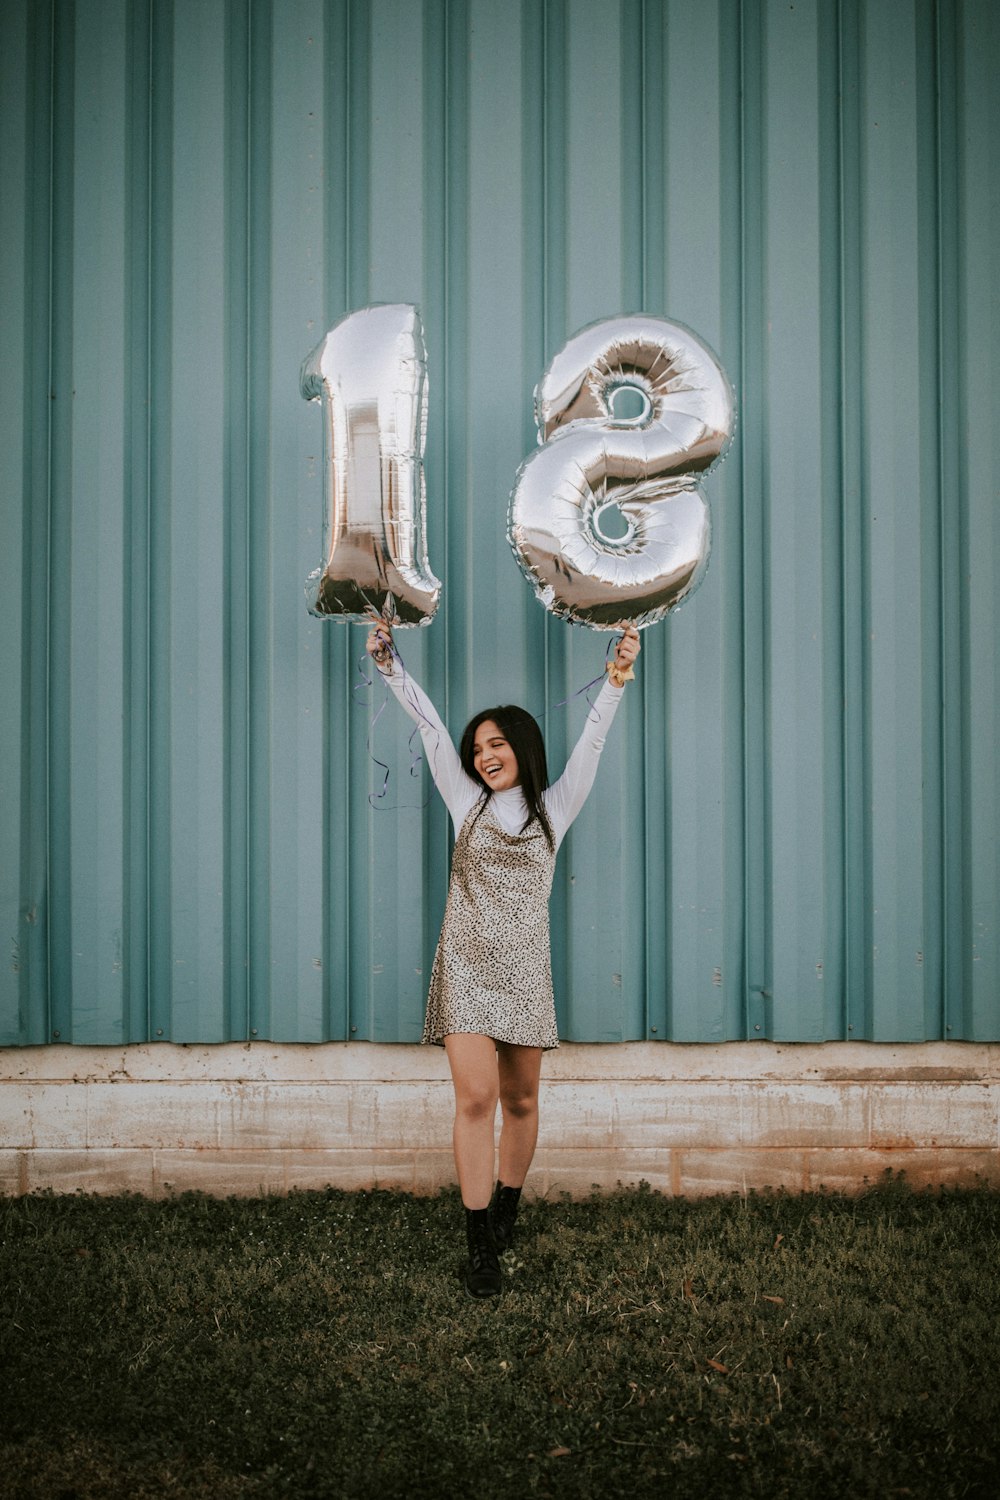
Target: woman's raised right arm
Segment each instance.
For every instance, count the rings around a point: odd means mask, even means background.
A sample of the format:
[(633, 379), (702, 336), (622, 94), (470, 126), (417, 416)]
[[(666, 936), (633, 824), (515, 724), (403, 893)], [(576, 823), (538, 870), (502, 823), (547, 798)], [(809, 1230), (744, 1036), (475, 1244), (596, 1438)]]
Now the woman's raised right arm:
[(367, 648), (380, 674), (403, 709), (417, 724), (432, 777), (458, 830), (480, 792), (463, 770), (460, 759), (446, 727), (428, 696), (407, 670), (384, 624), (370, 631)]

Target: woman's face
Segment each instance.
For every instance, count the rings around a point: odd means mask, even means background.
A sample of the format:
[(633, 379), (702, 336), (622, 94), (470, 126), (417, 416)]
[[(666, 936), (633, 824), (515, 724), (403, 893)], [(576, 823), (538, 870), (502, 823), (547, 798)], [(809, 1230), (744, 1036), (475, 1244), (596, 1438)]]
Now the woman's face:
[(508, 790), (520, 784), (519, 768), (513, 750), (497, 724), (490, 719), (480, 724), (475, 732), (473, 758), (475, 769), (484, 783), (494, 791)]

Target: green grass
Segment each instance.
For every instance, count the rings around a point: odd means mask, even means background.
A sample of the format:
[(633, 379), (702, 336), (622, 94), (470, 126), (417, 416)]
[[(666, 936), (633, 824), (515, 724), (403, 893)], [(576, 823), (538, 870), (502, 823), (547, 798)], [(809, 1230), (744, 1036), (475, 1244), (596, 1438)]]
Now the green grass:
[(0, 1493), (5, 1497), (139, 1497), (702, 1496), (993, 1496), (998, 1492), (1000, 1195), (984, 1190), (917, 1195), (896, 1182), (860, 1197), (768, 1195), (687, 1202), (633, 1190), (587, 1201), (528, 1204), (500, 1300), (477, 1304), (460, 1291), (461, 1209), (457, 1198), (332, 1192), (246, 1199), (45, 1196), (0, 1200)]

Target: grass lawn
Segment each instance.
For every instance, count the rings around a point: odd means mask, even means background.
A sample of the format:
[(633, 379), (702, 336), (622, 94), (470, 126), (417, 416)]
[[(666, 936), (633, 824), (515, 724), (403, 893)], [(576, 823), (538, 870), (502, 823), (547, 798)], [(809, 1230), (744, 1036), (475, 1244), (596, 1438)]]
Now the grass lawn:
[(917, 1195), (896, 1181), (860, 1197), (771, 1195), (688, 1201), (634, 1189), (584, 1202), (536, 1202), (525, 1207), (500, 1300), (477, 1304), (458, 1287), (462, 1207), (452, 1191), (427, 1200), (396, 1193), (307, 1193), (251, 1199), (44, 1196), (0, 1200), (0, 1496), (91, 1497), (643, 1496), (972, 1497), (1000, 1495), (1000, 1380), (998, 1376), (1000, 1195), (982, 1190)]

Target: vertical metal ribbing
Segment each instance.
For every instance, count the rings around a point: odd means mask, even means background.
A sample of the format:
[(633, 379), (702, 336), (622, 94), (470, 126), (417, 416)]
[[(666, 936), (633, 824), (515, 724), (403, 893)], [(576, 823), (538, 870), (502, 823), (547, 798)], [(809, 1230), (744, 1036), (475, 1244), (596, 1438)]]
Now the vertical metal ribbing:
[(864, 458), (865, 518), (870, 560), (870, 739), (872, 850), (872, 993), (873, 1039), (916, 1040), (926, 1032), (928, 1002), (939, 961), (939, 652), (935, 379), (933, 113), (921, 106), (933, 81), (929, 50), (928, 9), (869, 6), (862, 17), (864, 87), (872, 92), (863, 119), (863, 304), (866, 442)]
[[(326, 75), (324, 156), (326, 297), (317, 338), (351, 309), (368, 301), (368, 264), (370, 61), (370, 6), (362, 0), (329, 0), (324, 16)], [(324, 945), (329, 1035), (339, 1038), (357, 1036), (366, 1000), (356, 981), (359, 961), (353, 935), (365, 906), (354, 872), (364, 847), (366, 764), (349, 743), (350, 724), (362, 710), (356, 708), (353, 643), (350, 630), (328, 626), (322, 630), (324, 713), (324, 763), (327, 767), (323, 865), (327, 930)], [(314, 482), (317, 499), (317, 542), (321, 534), (323, 449), (318, 416), (315, 412)]]
[(172, 928), (170, 936), (171, 1027), (197, 1041), (222, 1040), (226, 1024), (226, 931), (229, 921), (226, 834), (227, 789), (226, 702), (228, 696), (226, 578), (230, 565), (226, 507), (227, 337), (226, 240), (229, 139), (226, 90), (227, 12), (220, 7), (179, 6), (173, 40), (171, 303), (169, 323), (158, 330), (170, 347), (170, 422), (167, 438), (170, 473), (165, 497), (170, 578), (168, 767), (170, 799)]
[(645, 149), (646, 121), (645, 74), (643, 65), (645, 36), (643, 0), (624, 0), (621, 9), (620, 32), (620, 170), (622, 181), (622, 222), (619, 230), (622, 243), (621, 303), (625, 310), (644, 307), (646, 251), (646, 192)]
[(49, 894), (48, 957), (50, 1029), (51, 1038), (65, 1042), (73, 1040), (72, 909), (72, 851), (70, 833), (70, 662), (73, 633), (65, 575), (61, 578), (60, 560), (68, 555), (71, 518), (72, 368), (73, 166), (74, 60), (75, 6), (53, 7), (52, 52), (51, 238), (48, 257), (50, 269), (50, 323), (47, 331), (50, 408), (46, 505), (48, 513), (49, 569), (45, 591), (47, 608), (58, 594), (64, 607), (49, 611), (47, 681), (49, 711), (47, 725), (48, 773), (48, 866), (47, 889)]
[(996, 59), (1000, 52), (1000, 9), (989, 0), (964, 0), (957, 6), (960, 257), (958, 269), (961, 429), (959, 460), (966, 535), (963, 557), (963, 702), (967, 728), (964, 746), (966, 929), (963, 1036), (974, 1041), (994, 1040), (1000, 1035), (1000, 860), (1000, 756), (1000, 511), (996, 500), (1000, 491), (1000, 334), (995, 316), (986, 316), (983, 310), (994, 307), (1000, 232), (1000, 118), (996, 106)]
[[(288, 594), (299, 579), (277, 570), (275, 534), (297, 534), (291, 517), (283, 524), (284, 497), (270, 493), (269, 459), (274, 433), (271, 340), (275, 290), (272, 275), (274, 216), (272, 148), (273, 117), (272, 64), (275, 27), (281, 23), (272, 1), (247, 0), (247, 117), (245, 131), (245, 213), (244, 358), (245, 386), (241, 403), (245, 425), (246, 481), (241, 559), (244, 595), (233, 624), (243, 632), (246, 663), (242, 673), (243, 702), (234, 703), (234, 722), (242, 726), (244, 745), (232, 747), (231, 760), (245, 779), (246, 840), (237, 872), (245, 887), (233, 891), (233, 905), (248, 927), (242, 944), (249, 978), (245, 1002), (250, 1039), (265, 1036), (298, 1039), (299, 1008), (309, 1008), (312, 984), (297, 945), (298, 922), (276, 908), (275, 891), (292, 882), (299, 860), (278, 859), (271, 828), (297, 821), (300, 786), (290, 754), (285, 775), (272, 775), (277, 749), (273, 725), (283, 717), (274, 700), (283, 676), (278, 638), (266, 600)], [(275, 957), (280, 935), (282, 980), (277, 981)], [(281, 806), (283, 783), (289, 789)]]
[(948, 572), (953, 556), (942, 521), (943, 443), (951, 412), (942, 391), (944, 353), (943, 322), (947, 299), (943, 281), (942, 201), (948, 190), (941, 182), (941, 124), (939, 111), (922, 108), (922, 100), (940, 100), (940, 33), (936, 23), (936, 5), (918, 15), (915, 116), (918, 141), (918, 202), (915, 227), (919, 260), (918, 304), (922, 323), (918, 429), (923, 439), (920, 512), (924, 546), (921, 586), (927, 623), (922, 637), (924, 710), (924, 772), (920, 789), (924, 812), (924, 926), (922, 1005), (914, 1028), (918, 1037), (945, 1037), (945, 918), (948, 897), (947, 832), (951, 819), (947, 793), (947, 720), (943, 713), (948, 687), (945, 657), (952, 633), (944, 612), (954, 587)]
[(949, 882), (947, 833), (951, 824), (948, 781), (948, 724), (943, 709), (950, 690), (946, 657), (953, 633), (945, 612), (954, 593), (954, 551), (942, 522), (944, 449), (947, 427), (954, 417), (941, 388), (946, 349), (942, 328), (948, 301), (942, 278), (944, 271), (941, 209), (948, 190), (941, 181), (941, 122), (939, 112), (923, 109), (921, 100), (940, 99), (941, 80), (940, 31), (936, 24), (936, 7), (932, 5), (919, 24), (916, 102), (920, 180), (928, 186), (919, 193), (916, 231), (920, 253), (919, 303), (924, 310), (919, 429), (928, 435), (923, 457), (921, 522), (927, 541), (921, 581), (929, 623), (924, 635), (925, 771), (922, 787), (925, 837), (923, 1004), (915, 1029), (918, 1037), (946, 1037), (946, 918)]
[[(538, 441), (529, 394), (541, 377), (547, 363), (565, 338), (566, 159), (567, 21), (565, 0), (545, 0), (544, 5), (522, 4), (523, 45), (522, 84), (527, 110), (523, 157), (526, 249), (524, 363), (522, 371), (523, 455), (527, 456)], [(565, 857), (557, 869), (550, 906), (553, 941), (553, 974), (556, 991), (561, 997), (568, 992), (568, 959), (565, 935), (568, 930), (570, 893)], [(545, 704), (560, 700), (564, 657), (563, 627), (545, 618), (541, 623), (542, 670), (537, 681)], [(560, 765), (566, 749), (564, 721), (557, 714), (545, 727), (546, 748), (551, 767)]]
[[(338, 726), (347, 710), (343, 686), (348, 671), (349, 651), (345, 637), (324, 629), (317, 644), (322, 657), (323, 762), (329, 769), (324, 781), (322, 882), (324, 895), (323, 910), (322, 962), (325, 979), (325, 1031), (332, 1038), (343, 1040), (349, 1036), (350, 956), (350, 892), (342, 853), (352, 842), (349, 756), (333, 754)], [(323, 45), (325, 88), (322, 94), (323, 120), (323, 292), (319, 322), (314, 332), (317, 339), (349, 306), (350, 274), (351, 44), (349, 0), (327, 0), (323, 13)], [(323, 530), (322, 501), (323, 439), (317, 413), (308, 475), (316, 491), (314, 517), (316, 544), (313, 568), (320, 567)]]
[[(408, 734), (393, 704), (375, 727), (375, 753), (389, 765), (393, 794), (373, 808), (364, 807), (364, 790), (377, 794), (382, 781), (367, 748), (369, 733), (364, 705), (353, 711), (348, 731), (354, 768), (352, 795), (365, 820), (366, 858), (352, 860), (352, 1004), (360, 1007), (351, 1020), (359, 1037), (382, 1041), (419, 1039), (425, 990), (417, 971), (422, 940), (423, 906), (419, 874), (426, 842), (419, 796), (410, 796)], [(399, 8), (388, 0), (374, 0), (370, 7), (368, 152), (372, 181), (367, 230), (366, 290), (354, 302), (420, 302), (423, 294), (423, 86), (424, 15), (421, 6)], [(424, 678), (424, 658), (431, 632), (413, 631), (400, 635), (400, 647), (417, 680)], [(364, 637), (357, 625), (332, 626), (351, 636), (354, 661), (362, 654)], [(383, 689), (379, 680), (371, 695), (377, 706)]]
[[(746, 552), (742, 503), (743, 453), (740, 432), (746, 421), (745, 390), (737, 389), (737, 438), (720, 480), (730, 539), (724, 562), (723, 593), (732, 602), (732, 613), (724, 631), (720, 689), (722, 722), (722, 802), (720, 868), (716, 889), (721, 935), (721, 975), (712, 975), (713, 984), (718, 980), (722, 1003), (717, 1040), (742, 1039), (746, 1033), (747, 956), (746, 936), (748, 848), (747, 787), (744, 738), (729, 726), (729, 716), (741, 722), (745, 693), (745, 665), (743, 560)], [(740, 0), (725, 0), (719, 10), (719, 62), (720, 196), (719, 217), (720, 347), (727, 364), (738, 376), (745, 310), (741, 272), (743, 248), (743, 198), (740, 188), (744, 147), (741, 97), (743, 34), (740, 19)]]
[[(645, 952), (647, 867), (646, 862), (647, 828), (644, 687), (640, 687), (611, 744), (623, 748), (623, 773), (627, 791), (620, 805), (628, 812), (621, 820), (622, 833), (621, 888), (625, 898), (619, 926), (622, 934), (621, 1035), (628, 1038), (645, 1038), (648, 1034), (648, 971)], [(619, 99), (621, 178), (621, 269), (619, 297), (621, 309), (643, 308), (649, 247), (646, 224), (647, 153), (650, 115), (645, 66), (646, 15), (643, 0), (635, 0), (631, 7), (623, 7), (620, 22)], [(596, 812), (608, 795), (607, 783), (597, 786)], [(662, 904), (655, 919), (661, 927), (665, 923)], [(584, 1011), (584, 1025), (593, 1026), (591, 1015)], [(570, 721), (570, 735), (578, 733), (578, 723)], [(596, 996), (598, 1007), (602, 1004), (600, 986)]]
[(4, 394), (5, 426), (10, 422), (10, 440), (4, 443), (4, 531), (12, 586), (6, 595), (4, 649), (15, 659), (6, 663), (7, 703), (2, 767), (6, 801), (4, 838), (6, 943), (0, 1011), (0, 1036), (5, 1044), (39, 1044), (51, 1039), (54, 1023), (51, 1011), (48, 953), (52, 903), (49, 870), (48, 682), (50, 602), (50, 482), (52, 346), (54, 6), (18, 4), (3, 8), (2, 17), (5, 183), (12, 201), (20, 185), (25, 207), (23, 223), (5, 223), (5, 316), (12, 336), (4, 345), (9, 363), (20, 353), (23, 360), (23, 382), (9, 377)]
[[(463, 333), (467, 306), (468, 206), (469, 13), (467, 3), (450, 0), (445, 4), (426, 3), (424, 21), (424, 318), (430, 395), (426, 455), (429, 548), (432, 568), (442, 580), (442, 609), (426, 654), (426, 687), (447, 722), (451, 720), (452, 680), (464, 664), (463, 621), (470, 607), (467, 560), (470, 544), (465, 525), (464, 503), (468, 435), (462, 409), (468, 382), (468, 349)], [(443, 912), (448, 878), (450, 827), (446, 811), (434, 794), (424, 815), (423, 916), (419, 979), (426, 985)], [(430, 795), (429, 771), (423, 768), (423, 786)]]
[(829, 402), (823, 345), (829, 306), (826, 223), (829, 217), (825, 165), (828, 96), (820, 84), (820, 59), (829, 56), (823, 13), (770, 0), (756, 16), (760, 28), (747, 64), (760, 104), (754, 123), (759, 155), (760, 238), (747, 244), (747, 260), (760, 256), (759, 291), (746, 308), (762, 357), (754, 373), (760, 464), (759, 491), (748, 490), (748, 518), (757, 527), (756, 556), (748, 555), (748, 568), (759, 567), (760, 589), (749, 620), (748, 651), (759, 640), (761, 710), (757, 745), (751, 733), (753, 783), (760, 781), (761, 891), (751, 894), (763, 940), (751, 996), (765, 1001), (765, 1034), (775, 1039), (823, 1040), (830, 929), (827, 900), (836, 878), (825, 809), (836, 788), (838, 754), (828, 739), (828, 704), (836, 693), (837, 646), (830, 634), (830, 529), (826, 503), (831, 491), (829, 426), (836, 426), (836, 392)]
[[(630, 93), (635, 94), (635, 28), (640, 12), (633, 6), (625, 16), (596, 7), (567, 7), (566, 56), (566, 334), (619, 308), (642, 290), (636, 283), (642, 265), (634, 247), (638, 193), (641, 191), (634, 105), (623, 98), (623, 75), (630, 76)], [(641, 701), (628, 700), (603, 752), (600, 779), (582, 816), (572, 827), (561, 856), (561, 878), (568, 890), (565, 939), (554, 924), (554, 944), (566, 941), (567, 982), (564, 1014), (560, 1019), (570, 1040), (589, 1035), (606, 1042), (644, 1034), (640, 784), (641, 737), (635, 715), (641, 711)], [(607, 640), (581, 630), (549, 625), (557, 697), (566, 697), (600, 670)], [(584, 705), (562, 709), (568, 748), (580, 732)], [(608, 894), (614, 891), (617, 920), (608, 922)], [(555, 677), (555, 652), (562, 654), (559, 675)], [(562, 755), (553, 756), (555, 769), (561, 770)]]
[[(432, 571), (441, 580), (443, 600), (450, 597), (450, 508), (446, 502), (447, 455), (451, 428), (449, 416), (451, 380), (449, 298), (450, 274), (449, 112), (452, 53), (449, 8), (425, 2), (423, 18), (423, 114), (424, 214), (421, 228), (424, 275), (424, 291), (421, 312), (428, 355), (429, 399), (425, 456), (428, 544)], [(432, 801), (424, 820), (426, 835), (421, 873), (424, 896), (420, 951), (417, 963), (421, 979), (428, 977), (437, 934), (430, 913), (438, 909), (439, 888), (448, 862), (447, 822)], [(426, 688), (443, 714), (447, 716), (448, 639), (446, 631), (437, 651), (429, 654)]]
[(152, 0), (145, 4), (132, 6), (128, 15), (128, 63), (129, 67), (127, 176), (129, 255), (128, 332), (125, 379), (127, 396), (123, 448), (126, 477), (126, 637), (124, 648), (128, 732), (125, 808), (126, 840), (125, 861), (128, 1039), (141, 1042), (150, 1038), (150, 848), (149, 805), (150, 595), (152, 576), (150, 544), (151, 424), (151, 340), (152, 22)]
[(172, 0), (157, 0), (150, 10), (149, 327), (149, 444), (148, 533), (148, 790), (147, 795), (149, 854), (148, 871), (149, 1039), (171, 1039), (171, 931), (173, 923), (171, 798), (169, 757), (171, 624), (169, 530), (170, 426), (173, 385), (169, 331), (172, 316), (173, 160), (173, 60), (174, 8)]
[(938, 1), (935, 6), (936, 71), (938, 320), (937, 385), (939, 432), (939, 519), (941, 564), (942, 688), (941, 695), (942, 835), (942, 927), (941, 986), (943, 1035), (947, 1038), (963, 1037), (967, 954), (970, 946), (965, 872), (967, 811), (963, 783), (967, 710), (963, 685), (965, 651), (963, 558), (968, 548), (967, 510), (960, 463), (962, 388), (959, 313), (960, 155), (956, 8)]
[[(539, 361), (524, 389), (526, 394), (541, 377), (549, 361), (572, 331), (567, 324), (568, 277), (566, 273), (568, 244), (567, 203), (568, 87), (568, 0), (545, 0), (541, 41), (542, 135), (539, 144), (542, 179), (542, 310)], [(566, 666), (565, 631), (561, 624), (547, 617), (542, 622), (545, 702), (552, 702), (562, 697)], [(553, 929), (567, 931), (569, 893), (565, 881), (565, 861), (563, 872), (558, 876), (554, 896)], [(557, 764), (567, 750), (564, 727), (560, 722), (547, 739), (548, 754)], [(530, 442), (524, 447), (527, 455), (537, 437), (532, 423)], [(566, 983), (564, 966), (561, 983)]]
[[(297, 915), (306, 900), (298, 886), (301, 859), (295, 845), (306, 837), (300, 815), (300, 800), (309, 794), (301, 782), (295, 730), (313, 730), (313, 721), (303, 724), (298, 699), (308, 691), (303, 653), (295, 651), (295, 631), (283, 628), (284, 610), (276, 619), (269, 600), (285, 597), (300, 599), (301, 578), (294, 549), (292, 566), (285, 565), (284, 539), (299, 536), (293, 503), (269, 484), (272, 455), (283, 434), (274, 422), (275, 394), (272, 370), (284, 377), (286, 364), (276, 365), (272, 348), (273, 308), (279, 295), (272, 269), (276, 241), (273, 66), (279, 15), (273, 4), (252, 4), (248, 19), (245, 242), (245, 351), (242, 362), (245, 386), (242, 401), (245, 425), (246, 479), (242, 556), (244, 596), (235, 619), (245, 638), (244, 699), (236, 721), (245, 726), (243, 746), (232, 748), (245, 780), (247, 835), (241, 870), (247, 889), (234, 892), (234, 902), (240, 902), (249, 928), (244, 944), (249, 970), (247, 1005), (250, 1038), (271, 1036), (297, 1040), (305, 1016), (305, 1030), (320, 1025), (317, 974), (310, 958), (317, 945), (302, 939)], [(275, 893), (283, 889), (296, 891), (292, 912), (284, 910)], [(295, 695), (286, 691), (293, 661), (298, 668)], [(290, 618), (306, 626), (301, 608)], [(318, 852), (310, 845), (310, 864)]]
[[(642, 858), (643, 963), (640, 978), (642, 990), (641, 1035), (659, 1040), (668, 1035), (671, 1016), (670, 972), (667, 953), (672, 897), (667, 849), (669, 838), (669, 779), (660, 769), (664, 766), (662, 729), (658, 728), (652, 708), (657, 692), (669, 696), (670, 636), (666, 629), (645, 632), (643, 661), (638, 684), (641, 714), (641, 797), (636, 798), (636, 815), (640, 819)], [(637, 75), (639, 167), (638, 248), (639, 257), (637, 306), (648, 313), (670, 312), (665, 303), (667, 279), (665, 109), (665, 35), (668, 22), (663, 5), (644, 0), (638, 18), (636, 71)]]
[[(345, 1010), (349, 1037), (368, 1037), (371, 978), (367, 963), (368, 887), (364, 866), (372, 857), (367, 794), (371, 787), (369, 766), (363, 744), (359, 744), (355, 721), (368, 710), (358, 706), (352, 638), (350, 629), (337, 633), (343, 640), (331, 648), (337, 717), (331, 740), (332, 759), (342, 756), (347, 775), (343, 790), (343, 816), (349, 839), (335, 844), (334, 878), (346, 886), (345, 973)], [(368, 303), (370, 296), (371, 210), (378, 197), (371, 191), (372, 40), (372, 6), (359, 0), (348, 0), (345, 38), (347, 99), (344, 270), (345, 304), (332, 310), (328, 325), (347, 312)]]
[[(225, 1025), (229, 1037), (251, 1038), (250, 1000), (254, 985), (267, 979), (267, 910), (250, 926), (250, 863), (257, 854), (247, 759), (252, 740), (249, 685), (251, 667), (249, 599), (264, 596), (252, 594), (250, 568), (250, 409), (255, 378), (250, 336), (250, 260), (252, 252), (252, 137), (254, 113), (267, 103), (254, 97), (252, 23), (247, 0), (232, 0), (226, 11), (226, 202), (224, 251), (226, 266), (225, 354), (225, 425), (224, 520), (225, 535), (223, 628), (226, 693), (220, 708), (224, 719), (223, 752), (226, 770), (224, 821)], [(257, 6), (256, 25), (260, 25), (262, 6)]]
[[(742, 685), (742, 581), (741, 456), (739, 442), (706, 484), (713, 525), (712, 559), (704, 586), (689, 605), (644, 637), (641, 678), (645, 721), (644, 794), (647, 800), (647, 1034), (652, 1038), (720, 1040), (744, 1034), (743, 804)], [(649, 310), (677, 318), (697, 329), (719, 353), (733, 380), (739, 409), (743, 401), (738, 355), (741, 346), (740, 145), (741, 51), (738, 2), (693, 8), (678, 0), (666, 7), (649, 6), (645, 56), (649, 83), (647, 151)]]
[(764, 771), (766, 746), (764, 705), (768, 694), (764, 610), (768, 583), (764, 560), (766, 493), (765, 413), (761, 401), (764, 382), (762, 242), (762, 102), (761, 98), (762, 18), (759, 6), (742, 0), (740, 14), (742, 120), (741, 229), (741, 293), (743, 338), (741, 356), (742, 417), (737, 438), (741, 447), (743, 516), (744, 796), (746, 1008), (745, 1033), (751, 1040), (768, 1035), (770, 990), (767, 939), (769, 873), (767, 855), (768, 804)]
[(823, 602), (821, 615), (824, 661), (821, 737), (826, 765), (821, 819), (824, 859), (822, 979), (814, 986), (817, 1031), (822, 1039), (842, 1039), (845, 1034), (845, 873), (843, 819), (846, 784), (843, 731), (846, 676), (844, 656), (843, 403), (841, 330), (843, 313), (841, 109), (839, 12), (837, 4), (819, 12), (817, 33), (818, 59), (831, 59), (830, 65), (818, 67), (819, 286), (821, 291), (818, 349), (818, 380), (822, 418), (820, 457), (822, 497), (819, 527)]
[(32, 249), (37, 255), (38, 274), (34, 279), (32, 331), (35, 338), (31, 422), (32, 440), (30, 494), (33, 554), (29, 562), (31, 659), (28, 670), (31, 695), (30, 731), (32, 751), (28, 802), (34, 827), (30, 829), (32, 886), (29, 911), (38, 960), (30, 975), (29, 991), (44, 1005), (39, 1040), (62, 1039), (65, 1014), (55, 1003), (52, 959), (56, 898), (52, 880), (51, 830), (53, 815), (50, 681), (52, 652), (51, 600), (54, 577), (52, 554), (53, 519), (52, 510), (54, 339), (56, 260), (57, 45), (56, 38), (57, 7), (54, 0), (50, 6), (38, 5), (32, 45), (34, 68), (33, 175), (43, 186), (32, 227)]
[[(330, 894), (325, 803), (341, 757), (328, 755), (324, 654), (331, 626), (311, 618), (306, 608), (304, 580), (320, 564), (322, 417), (316, 406), (303, 403), (297, 386), (301, 361), (327, 327), (330, 257), (326, 105), (337, 111), (329, 93), (327, 9), (322, 0), (304, 0), (304, 4), (251, 10), (251, 88), (256, 102), (251, 140), (250, 371), (249, 522), (250, 616), (251, 942), (258, 919), (267, 924), (266, 974), (255, 955), (250, 1030), (284, 1042), (345, 1033), (330, 1027)], [(338, 982), (335, 990), (342, 1004), (346, 991)]]
[(857, 7), (853, 0), (838, 0), (840, 254), (840, 325), (841, 459), (842, 653), (844, 693), (842, 756), (844, 766), (842, 840), (844, 876), (843, 1035), (852, 1040), (869, 1035), (871, 970), (869, 800), (866, 706), (868, 700), (868, 565), (862, 514), (863, 425), (864, 380), (861, 345), (861, 255), (860, 112), (861, 108), (860, 43)]

